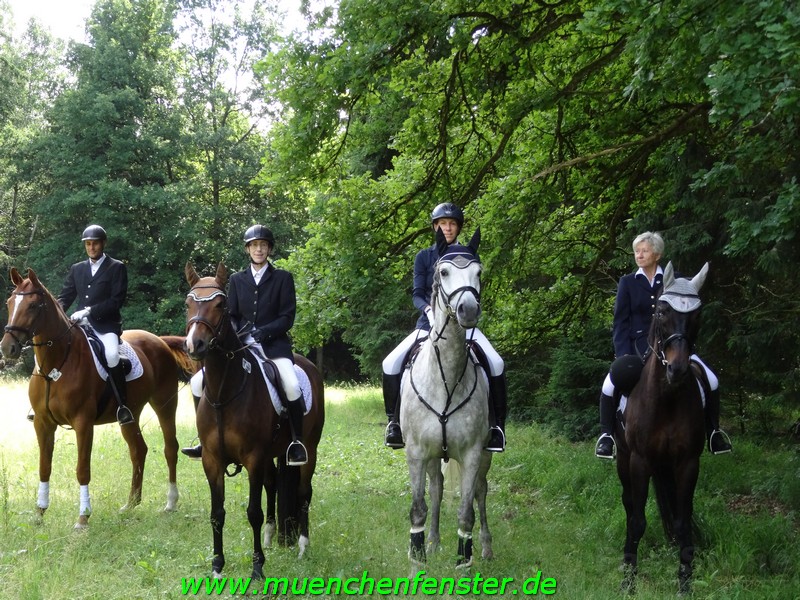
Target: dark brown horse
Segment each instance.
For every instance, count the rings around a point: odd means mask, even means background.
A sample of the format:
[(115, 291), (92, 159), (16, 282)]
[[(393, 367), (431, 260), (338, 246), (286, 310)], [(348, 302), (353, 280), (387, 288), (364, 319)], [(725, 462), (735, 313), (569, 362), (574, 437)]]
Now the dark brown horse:
[(295, 363), (308, 375), (311, 387), (311, 406), (303, 421), (303, 438), (308, 454), (308, 463), (299, 467), (287, 467), (285, 455), (291, 438), (287, 419), (279, 415), (273, 406), (257, 360), (236, 334), (226, 303), (227, 271), (220, 262), (215, 277), (200, 277), (188, 262), (184, 273), (191, 289), (187, 297), (187, 351), (192, 358), (203, 362), (205, 386), (197, 412), (197, 428), (202, 447), (202, 462), (210, 488), (214, 557), (212, 563), (213, 577), (220, 577), (224, 564), (223, 543), (225, 480), (230, 464), (247, 470), (249, 485), (248, 519), (253, 532), (253, 578), (263, 578), (264, 553), (260, 537), (264, 516), (261, 501), (263, 489), (267, 491), (267, 526), (264, 543), (269, 546), (275, 527), (275, 505), (277, 496), (279, 530), (279, 540), (287, 544), (293, 543), (298, 533), (299, 555), (303, 555), (309, 540), (308, 514), (312, 495), (312, 481), (317, 459), (317, 449), (324, 423), (324, 394), (322, 378), (312, 362), (299, 355), (294, 356)]
[(700, 300), (698, 294), (708, 272), (708, 264), (692, 279), (676, 279), (671, 262), (665, 269), (662, 293), (658, 299), (649, 335), (649, 351), (640, 379), (629, 395), (624, 414), (624, 422), (617, 425), (625, 434), (618, 436), (617, 470), (623, 489), (622, 498), (627, 517), (623, 589), (634, 592), (638, 547), (646, 527), (645, 510), (651, 477), (662, 521), (667, 536), (678, 545), (680, 554), (678, 576), (680, 594), (690, 591), (694, 551), (693, 540), (693, 499), (699, 472), (699, 464), (705, 438), (702, 394), (690, 362), (700, 323)]
[[(39, 446), (39, 476), (38, 512), (42, 517), (49, 504), (49, 487), (56, 429), (59, 425), (72, 427), (75, 432), (78, 452), (77, 477), (80, 488), (80, 508), (76, 528), (86, 528), (91, 511), (88, 485), (91, 478), (91, 453), (95, 425), (116, 422), (117, 403), (112, 400), (107, 384), (98, 374), (88, 340), (82, 330), (70, 321), (55, 298), (29, 268), (26, 279), (13, 267), (10, 272), (11, 280), (16, 287), (7, 302), (9, 318), (0, 346), (0, 350), (5, 357), (17, 358), (26, 345), (34, 348), (36, 366), (29, 383), (29, 399), (34, 412), (34, 426)], [(128, 382), (128, 405), (136, 422), (121, 427), (121, 432), (128, 446), (133, 470), (128, 500), (123, 510), (140, 504), (145, 460), (148, 449), (139, 427), (139, 417), (145, 404), (149, 403), (157, 416), (163, 433), (169, 477), (166, 511), (174, 511), (179, 497), (176, 481), (177, 450), (176, 426), (177, 390), (176, 363), (172, 352), (159, 337), (142, 330), (128, 330), (121, 337), (132, 347), (143, 367), (143, 375)]]

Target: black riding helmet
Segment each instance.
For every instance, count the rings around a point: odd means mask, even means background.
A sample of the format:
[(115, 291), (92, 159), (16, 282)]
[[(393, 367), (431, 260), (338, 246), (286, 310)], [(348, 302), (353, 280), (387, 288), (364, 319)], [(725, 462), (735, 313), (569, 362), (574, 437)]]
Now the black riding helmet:
[(448, 203), (441, 203), (434, 208), (431, 214), (431, 224), (433, 225), (438, 219), (445, 218), (453, 219), (458, 223), (459, 229), (463, 228), (464, 220), (464, 213), (459, 207), (452, 203), (446, 202)]
[(90, 240), (94, 240), (107, 241), (107, 236), (106, 231), (100, 225), (92, 224), (85, 228), (82, 235), (82, 241)]
[(274, 236), (270, 229), (260, 224), (256, 224), (248, 228), (244, 234), (243, 238), (245, 245), (246, 245), (255, 240), (264, 240), (268, 242), (272, 248), (275, 244)]

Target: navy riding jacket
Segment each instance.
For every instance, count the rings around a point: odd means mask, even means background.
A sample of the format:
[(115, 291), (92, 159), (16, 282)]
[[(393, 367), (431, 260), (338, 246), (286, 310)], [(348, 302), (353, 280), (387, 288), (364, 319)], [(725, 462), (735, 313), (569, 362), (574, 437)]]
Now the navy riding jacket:
[(122, 334), (122, 322), (121, 309), (126, 300), (128, 283), (127, 269), (124, 263), (106, 255), (96, 274), (92, 277), (89, 259), (72, 265), (65, 280), (57, 300), (65, 312), (75, 300), (77, 309), (91, 308), (88, 320), (91, 326), (100, 334), (113, 333)]
[(644, 274), (638, 272), (625, 275), (619, 281), (614, 307), (613, 324), (613, 338), (615, 357), (621, 357), (628, 354), (637, 354), (642, 357), (647, 349), (647, 339), (651, 322), (655, 311), (656, 299), (663, 285), (663, 272), (659, 266), (659, 272), (655, 275), (652, 287)]

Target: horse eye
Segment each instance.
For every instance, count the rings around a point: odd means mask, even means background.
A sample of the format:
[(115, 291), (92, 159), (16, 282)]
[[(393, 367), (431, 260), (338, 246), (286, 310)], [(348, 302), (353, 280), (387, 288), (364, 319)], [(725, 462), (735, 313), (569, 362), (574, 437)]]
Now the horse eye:
[(442, 277), (446, 277), (449, 276), (449, 269), (445, 268), (444, 268), (440, 270), (440, 274)]

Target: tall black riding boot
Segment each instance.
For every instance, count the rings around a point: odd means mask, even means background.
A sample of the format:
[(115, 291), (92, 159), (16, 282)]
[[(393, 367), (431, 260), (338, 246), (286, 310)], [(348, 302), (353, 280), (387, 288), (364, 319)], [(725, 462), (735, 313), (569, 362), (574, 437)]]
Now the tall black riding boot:
[(609, 459), (613, 459), (615, 454), (615, 441), (613, 437), (613, 433), (617, 402), (614, 398), (601, 393), (599, 404), (601, 434), (596, 445), (595, 454), (598, 458)]
[(705, 416), (705, 426), (708, 443), (708, 449), (713, 454), (720, 454), (732, 452), (732, 446), (728, 435), (719, 427), (720, 401), (720, 391), (717, 389), (708, 391), (706, 399)]
[(109, 375), (113, 390), (116, 396), (118, 406), (116, 416), (120, 425), (126, 425), (134, 422), (134, 418), (130, 410), (126, 405), (127, 397), (126, 383), (123, 365), (121, 361), (116, 366), (109, 369)]
[(504, 451), (506, 443), (505, 430), (505, 424), (507, 409), (507, 386), (505, 374), (503, 372), (501, 375), (489, 377), (490, 425), (490, 438), (485, 450), (492, 452), (500, 452)]
[(383, 373), (383, 396), (388, 423), (385, 432), (385, 446), (395, 449), (399, 449), (404, 447), (404, 442), (401, 429), (399, 422), (400, 400), (400, 391), (402, 374), (390, 374)]
[(292, 466), (300, 466), (306, 464), (308, 460), (306, 449), (302, 442), (303, 420), (304, 411), (305, 407), (302, 395), (299, 399), (287, 402), (288, 406), (289, 419), (292, 436), (292, 440), (287, 449), (286, 457), (287, 465)]
[[(202, 448), (201, 444), (197, 444), (196, 446), (192, 446), (181, 449), (181, 452), (188, 457), (195, 460), (200, 460), (202, 457)], [(193, 395), (193, 400), (195, 408), (195, 412), (196, 414), (199, 405), (200, 397)]]

